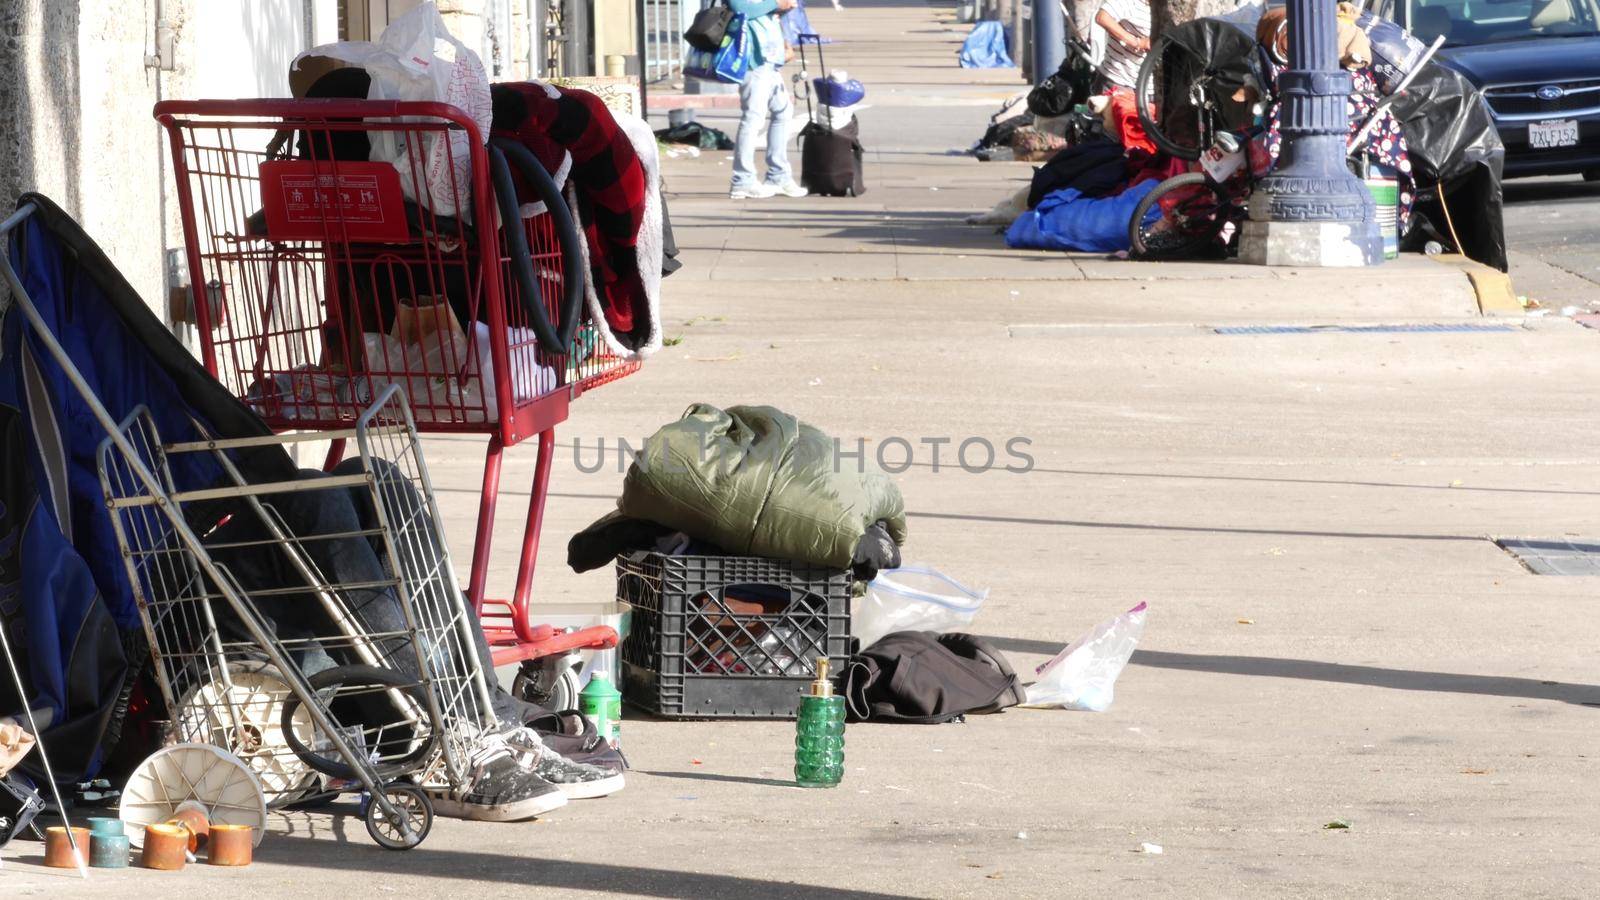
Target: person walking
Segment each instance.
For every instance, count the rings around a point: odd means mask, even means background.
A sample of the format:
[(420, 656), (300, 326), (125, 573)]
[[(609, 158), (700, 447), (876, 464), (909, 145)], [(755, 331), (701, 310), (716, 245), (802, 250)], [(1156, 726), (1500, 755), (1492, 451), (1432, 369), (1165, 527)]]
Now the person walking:
[[(779, 16), (795, 6), (796, 0), (727, 0), (731, 9), (744, 17), (748, 73), (740, 88), (742, 115), (737, 133), (730, 199), (766, 199), (780, 193), (792, 197), (805, 197), (808, 191), (794, 182), (788, 159), (788, 126), (791, 109), (790, 93), (780, 73), (785, 60), (785, 45)], [(755, 166), (755, 142), (763, 121), (767, 121), (766, 170), (765, 180), (757, 181)]]

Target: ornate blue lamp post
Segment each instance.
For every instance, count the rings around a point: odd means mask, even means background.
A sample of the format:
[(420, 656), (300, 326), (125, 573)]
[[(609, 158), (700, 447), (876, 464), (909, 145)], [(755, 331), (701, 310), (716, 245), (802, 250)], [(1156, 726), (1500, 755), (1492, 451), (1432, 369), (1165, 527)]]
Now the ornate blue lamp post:
[(1250, 201), (1250, 217), (1241, 234), (1240, 260), (1254, 264), (1312, 266), (1358, 266), (1379, 264), (1383, 259), (1382, 239), (1376, 224), (1373, 200), (1364, 183), (1347, 169), (1345, 148), (1348, 128), (1347, 98), (1353, 85), (1350, 74), (1338, 66), (1335, 0), (1287, 0), (1288, 69), (1279, 76), (1278, 85), (1283, 98), (1281, 124), (1284, 141), (1278, 167), (1255, 188)]

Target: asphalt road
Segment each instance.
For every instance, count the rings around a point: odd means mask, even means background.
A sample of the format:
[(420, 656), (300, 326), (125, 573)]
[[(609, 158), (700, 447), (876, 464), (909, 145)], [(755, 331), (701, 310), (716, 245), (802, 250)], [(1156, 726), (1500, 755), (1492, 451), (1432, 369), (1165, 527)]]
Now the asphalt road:
[(1519, 292), (1530, 293), (1548, 306), (1554, 303), (1585, 305), (1600, 301), (1600, 183), (1586, 183), (1576, 176), (1511, 180), (1504, 184), (1504, 216), (1514, 282)]

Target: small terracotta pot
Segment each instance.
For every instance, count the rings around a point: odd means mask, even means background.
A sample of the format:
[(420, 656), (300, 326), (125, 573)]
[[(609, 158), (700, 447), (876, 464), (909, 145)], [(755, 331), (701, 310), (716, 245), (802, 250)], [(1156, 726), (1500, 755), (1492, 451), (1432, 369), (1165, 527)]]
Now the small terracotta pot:
[(204, 807), (192, 802), (186, 802), (178, 806), (172, 817), (167, 820), (167, 824), (177, 825), (186, 829), (189, 833), (188, 849), (191, 853), (196, 852), (205, 844), (209, 837), (210, 827), (208, 815)]
[(210, 865), (225, 866), (243, 866), (251, 864), (253, 853), (253, 827), (246, 825), (215, 824), (211, 828), (208, 849), (208, 861)]
[(161, 870), (181, 870), (185, 864), (191, 833), (185, 826), (172, 824), (153, 824), (145, 827), (141, 863), (146, 868)]
[[(44, 866), (60, 868), (77, 868), (79, 864), (78, 858), (86, 860), (89, 850), (90, 830), (82, 827), (74, 827), (69, 830), (66, 826), (53, 826), (46, 829), (46, 841)], [(75, 857), (72, 842), (75, 838), (79, 857)]]

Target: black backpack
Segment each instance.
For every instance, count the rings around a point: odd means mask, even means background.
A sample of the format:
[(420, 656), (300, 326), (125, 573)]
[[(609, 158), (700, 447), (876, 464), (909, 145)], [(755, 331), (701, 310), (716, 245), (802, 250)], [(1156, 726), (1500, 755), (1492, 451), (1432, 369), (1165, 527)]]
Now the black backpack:
[(988, 642), (971, 634), (904, 631), (889, 634), (851, 658), (845, 667), (844, 684), (848, 720), (934, 724), (952, 721), (970, 713), (991, 713), (1022, 702), (1026, 696), (1020, 680), (1005, 658)]
[(696, 49), (706, 52), (715, 52), (719, 50), (734, 16), (733, 10), (721, 3), (717, 3), (701, 10), (696, 14), (690, 26), (683, 34), (684, 41)]

